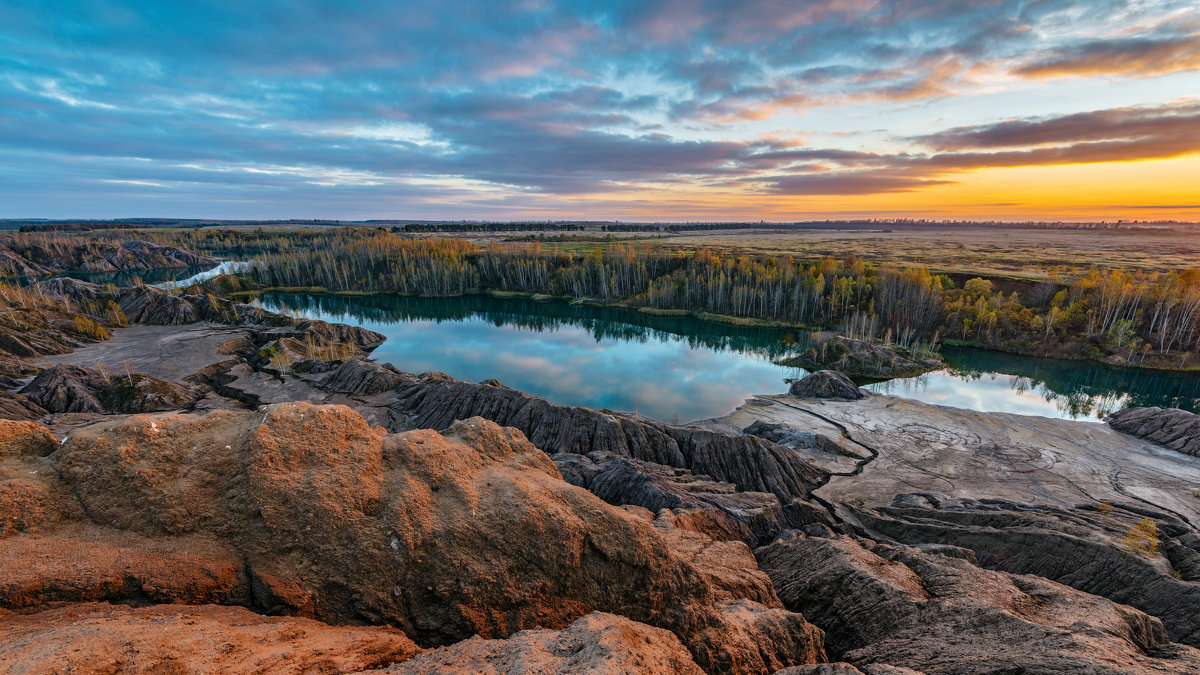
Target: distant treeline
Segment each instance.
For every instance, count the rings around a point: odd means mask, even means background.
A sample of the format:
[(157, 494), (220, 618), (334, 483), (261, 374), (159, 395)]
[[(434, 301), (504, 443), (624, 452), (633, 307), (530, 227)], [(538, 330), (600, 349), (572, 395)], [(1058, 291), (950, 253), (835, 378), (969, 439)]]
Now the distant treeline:
[(253, 221), (218, 221), (144, 218), (113, 221), (93, 221), (89, 220), (77, 221), (0, 221), (0, 229), (13, 229), (25, 233), (50, 232), (101, 232), (109, 230), (121, 230), (159, 228), (171, 229), (186, 228), (294, 225), (339, 227), (345, 225), (342, 220), (296, 219)]
[(978, 221), (895, 218), (849, 219), (832, 219), (786, 222), (749, 221), (742, 222), (628, 223), (617, 221), (513, 221), (498, 222), (478, 221), (423, 221), (389, 220), (347, 221), (328, 219), (214, 220), (152, 218), (113, 220), (0, 220), (0, 230), (18, 230), (22, 232), (84, 232), (155, 228), (181, 229), (188, 228), (273, 226), (382, 227), (398, 233), (446, 233), (532, 231), (560, 232), (593, 229), (611, 232), (675, 232), (713, 230), (759, 229), (920, 229), (932, 227), (952, 227), (958, 229), (1133, 229), (1149, 227), (1198, 226), (1194, 223), (1167, 220), (1153, 221), (1074, 222), (1064, 221)]
[(1072, 281), (1052, 279), (1023, 296), (998, 292), (987, 279), (971, 279), (962, 284), (919, 267), (873, 266), (854, 259), (805, 260), (784, 256), (750, 256), (707, 250), (689, 253), (620, 245), (578, 254), (539, 245), (501, 244), (483, 247), (462, 240), (409, 238), (372, 230), (350, 229), (323, 233), (320, 244), (262, 254), (246, 275), (269, 287), (318, 287), (334, 291), (392, 292), (420, 296), (453, 296), (497, 290), (586, 298), (638, 307), (679, 310), (816, 327), (837, 328), (851, 335), (889, 340), (907, 347), (917, 340), (951, 339), (966, 344), (1028, 354), (1096, 358), (1147, 366), (1182, 368), (1197, 363), (1191, 352), (1200, 351), (1200, 269), (1180, 272), (1093, 271)]
[(517, 223), (414, 223), (390, 228), (391, 232), (420, 233), (446, 232), (451, 233), (525, 231), (548, 231), (553, 232), (576, 231), (583, 231), (586, 227), (580, 224), (558, 223), (519, 222)]

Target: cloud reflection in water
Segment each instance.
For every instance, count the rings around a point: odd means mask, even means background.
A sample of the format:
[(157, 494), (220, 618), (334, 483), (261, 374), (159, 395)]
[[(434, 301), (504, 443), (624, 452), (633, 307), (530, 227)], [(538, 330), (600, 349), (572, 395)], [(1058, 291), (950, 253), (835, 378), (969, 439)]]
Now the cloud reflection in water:
[[(460, 379), (478, 381), (493, 378), (508, 386), (563, 404), (637, 412), (665, 421), (687, 421), (727, 414), (751, 395), (785, 392), (788, 380), (804, 375), (804, 370), (776, 365), (772, 360), (783, 354), (794, 332), (719, 325), (690, 319), (654, 317), (626, 310), (479, 297), (422, 299), (387, 296), (336, 298), (274, 294), (264, 297), (261, 304), (270, 310), (285, 306), (303, 316), (362, 326), (386, 335), (388, 340), (373, 353), (374, 358), (409, 372), (441, 371)], [(947, 349), (951, 369), (870, 385), (872, 391), (957, 407), (1040, 416), (1096, 420), (1109, 411), (1129, 405), (1162, 405), (1195, 409), (1200, 392), (1200, 378), (1132, 373), (1076, 362), (1049, 361), (975, 351)]]

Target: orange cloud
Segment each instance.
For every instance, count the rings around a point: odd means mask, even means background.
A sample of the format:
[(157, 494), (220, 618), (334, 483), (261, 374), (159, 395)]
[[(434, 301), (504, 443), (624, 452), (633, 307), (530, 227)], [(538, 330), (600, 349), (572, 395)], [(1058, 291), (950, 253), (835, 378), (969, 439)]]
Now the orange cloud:
[(1129, 77), (1150, 77), (1191, 70), (1200, 70), (1200, 34), (1183, 37), (1158, 39), (1146, 38), (1132, 38), (1116, 40), (1100, 40), (1086, 43), (1077, 47), (1055, 50), (1043, 58), (1015, 68), (1012, 72), (1018, 76), (1043, 79), (1077, 76), (1118, 75)]

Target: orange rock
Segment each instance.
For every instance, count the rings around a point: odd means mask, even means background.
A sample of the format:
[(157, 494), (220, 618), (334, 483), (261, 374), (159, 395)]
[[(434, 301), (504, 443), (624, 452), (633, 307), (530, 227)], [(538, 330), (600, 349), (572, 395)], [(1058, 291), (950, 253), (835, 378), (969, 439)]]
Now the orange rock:
[(108, 419), (74, 431), (47, 462), (56, 485), (79, 502), (75, 516), (37, 536), (17, 534), (0, 546), (0, 606), (21, 608), (56, 601), (111, 601), (236, 604), (338, 624), (361, 623), (394, 625), (423, 646), (447, 645), (475, 636), (501, 639), (530, 628), (562, 629), (591, 612), (607, 612), (674, 633), (707, 672), (766, 673), (788, 665), (824, 660), (822, 632), (782, 607), (743, 542), (713, 542), (709, 537), (625, 512), (564, 481), (554, 463), (519, 431), (477, 418), (457, 422), (442, 433), (425, 430), (390, 435), (347, 407), (286, 403), (249, 411), (134, 416)]
[(379, 627), (334, 627), (307, 619), (287, 617), (265, 617), (243, 608), (213, 605), (191, 606), (170, 604), (139, 608), (101, 603), (64, 605), (36, 613), (0, 615), (0, 673), (253, 673), (345, 673), (390, 665), (410, 658), (421, 650), (400, 631)]
[(0, 419), (0, 459), (11, 457), (44, 456), (54, 452), (60, 444), (45, 427), (31, 422)]
[(56, 601), (119, 600), (143, 602), (188, 603), (236, 602), (248, 599), (249, 595), (236, 558), (183, 552), (148, 551), (151, 542), (141, 542), (142, 547), (118, 546), (82, 538), (18, 536), (5, 539), (0, 548), (0, 607), (23, 608)]
[(425, 652), (381, 672), (409, 675), (430, 675), (453, 672), (498, 675), (505, 673), (538, 673), (546, 675), (572, 675), (578, 673), (629, 675), (671, 673), (681, 675), (702, 675), (703, 671), (695, 664), (687, 650), (672, 633), (610, 614), (595, 612), (580, 618), (562, 630), (529, 630), (520, 632), (505, 640), (492, 640), (475, 637), (444, 648)]

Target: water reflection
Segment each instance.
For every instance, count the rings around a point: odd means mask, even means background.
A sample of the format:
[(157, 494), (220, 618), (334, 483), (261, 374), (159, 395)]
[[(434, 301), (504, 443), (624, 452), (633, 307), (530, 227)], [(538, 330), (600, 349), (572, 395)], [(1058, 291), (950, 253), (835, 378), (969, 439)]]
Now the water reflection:
[(419, 298), (393, 295), (341, 296), (274, 293), (262, 296), (263, 304), (288, 308), (308, 316), (338, 317), (340, 322), (360, 324), (367, 322), (390, 324), (428, 319), (438, 322), (455, 322), (478, 318), (497, 327), (507, 326), (536, 331), (553, 331), (568, 326), (582, 327), (598, 341), (611, 340), (643, 343), (654, 340), (683, 340), (689, 347), (742, 352), (773, 359), (810, 347), (814, 335), (804, 330), (734, 325), (702, 321), (686, 316), (660, 316), (621, 308), (560, 301), (539, 301), (526, 298), (500, 298), (484, 295), (438, 298)]
[(251, 263), (243, 261), (224, 261), (213, 267), (192, 267), (186, 268), (179, 275), (180, 270), (174, 270), (177, 274), (166, 280), (153, 282), (145, 281), (161, 287), (170, 287), (185, 288), (194, 284), (201, 283), (222, 274), (233, 274), (240, 271)]
[[(799, 330), (724, 325), (681, 316), (656, 316), (619, 308), (483, 296), (431, 299), (390, 296), (355, 297), (268, 293), (260, 301), (267, 309), (286, 309), (308, 317), (360, 325), (387, 335), (389, 340), (375, 352), (375, 357), (410, 372), (437, 370), (468, 380), (498, 379), (505, 384), (564, 404), (639, 412), (664, 421), (697, 419), (725, 414), (752, 394), (784, 392), (787, 382), (806, 373), (802, 369), (777, 366), (773, 360), (810, 346), (814, 336)], [(1083, 363), (1036, 359), (974, 350), (947, 348), (948, 370), (868, 385), (873, 390), (957, 407), (1055, 417), (1098, 419), (1106, 412), (1128, 405), (1157, 405), (1196, 410), (1200, 393), (1200, 376), (1112, 369)]]
[(949, 369), (916, 377), (882, 382), (866, 387), (876, 392), (903, 396), (943, 405), (1077, 419), (1101, 419), (1108, 413), (1127, 407), (1176, 407), (1195, 412), (1200, 411), (1200, 375), (1112, 368), (1083, 362), (1033, 358), (995, 352), (946, 347), (943, 351)]

